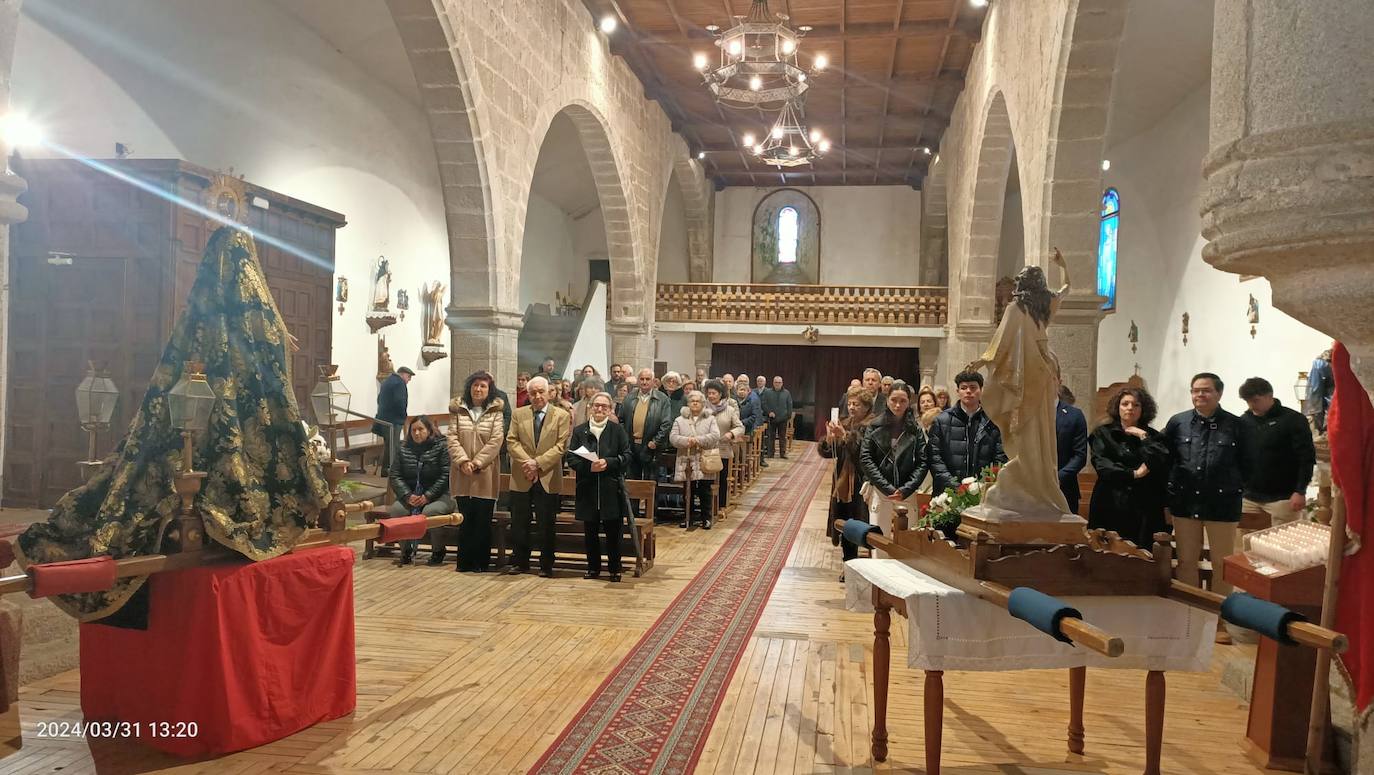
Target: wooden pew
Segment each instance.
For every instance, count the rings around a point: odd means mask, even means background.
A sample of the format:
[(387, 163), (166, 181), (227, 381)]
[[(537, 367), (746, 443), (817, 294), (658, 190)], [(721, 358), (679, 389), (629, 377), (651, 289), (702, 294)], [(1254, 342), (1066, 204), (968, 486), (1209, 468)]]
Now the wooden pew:
[[(655, 502), (656, 481), (626, 480), (626, 490), (631, 501), (639, 501), (644, 516), (634, 519), (639, 538), (639, 553), (636, 552), (634, 538), (626, 533), (622, 533), (622, 557), (627, 561), (633, 557), (633, 575), (641, 576), (653, 567), (656, 551), (656, 543), (653, 530)], [(574, 519), (572, 513), (560, 509), (556, 524), (555, 553), (577, 556), (574, 561), (570, 556), (555, 561), (555, 566), (565, 568), (585, 568), (585, 551), (582, 525)], [(502, 567), (508, 562), (510, 553), (509, 512), (501, 511), (493, 515), (492, 542), (496, 568)], [(434, 530), (420, 542), (420, 549), (433, 550), (429, 540), (432, 535), (442, 542), (446, 551), (457, 551), (458, 530), (453, 529)], [(365, 543), (364, 558), (390, 555), (400, 547), (393, 544), (375, 544), (370, 540)], [(575, 478), (565, 474), (560, 486), (563, 493), (570, 494), (575, 491)], [(509, 493), (510, 474), (501, 474), (499, 494)], [(369, 523), (386, 516), (386, 509), (370, 511), (365, 518)]]

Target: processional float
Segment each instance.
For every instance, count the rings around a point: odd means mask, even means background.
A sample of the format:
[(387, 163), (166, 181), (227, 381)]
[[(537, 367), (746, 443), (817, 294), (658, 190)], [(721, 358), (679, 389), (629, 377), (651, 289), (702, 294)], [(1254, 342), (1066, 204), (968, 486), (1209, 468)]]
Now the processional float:
[[(224, 654), (243, 644), (285, 650), (294, 665), (319, 663), (320, 653), (304, 654), (281, 630), (280, 617), (260, 632), (255, 611), (298, 616), (287, 629), (297, 634), (315, 626), (337, 654), (329, 669), (340, 675), (306, 675), (306, 683), (327, 686), (346, 713), (354, 701), (351, 561), (332, 555), (329, 578), (340, 591), (327, 610), (303, 589), (302, 574), (323, 574), (323, 554), (304, 551), (371, 539), (393, 541), (420, 539), (431, 528), (460, 524), (461, 515), (408, 516), (349, 526), (347, 514), (371, 509), (371, 502), (346, 503), (339, 487), (347, 468), (304, 423), (292, 389), (289, 351), (295, 347), (267, 286), (250, 233), (228, 225), (210, 236), (195, 282), (128, 431), (115, 450), (85, 483), (59, 500), (47, 522), (35, 523), (14, 540), (14, 553), (25, 573), (0, 578), (0, 595), (19, 592), (50, 599), (82, 621), (83, 711), (92, 712), (86, 696), (86, 623), (115, 623), (148, 577), (181, 570), (205, 574), (209, 580), (178, 576), (179, 605), (217, 613), (194, 620), (201, 642)], [(299, 729), (273, 724), (288, 716), (281, 707), (261, 708), (267, 691), (288, 691), (292, 666), (281, 666), (259, 686), (247, 686), (256, 653), (178, 678), (212, 683), (241, 706), (189, 694), (185, 700), (267, 720), (251, 731), (259, 736), (239, 746), (250, 747)], [(268, 577), (268, 562), (293, 562), (260, 596), (266, 605), (198, 590), (227, 582), (230, 574)], [(103, 636), (91, 635), (96, 652), (104, 647), (98, 638), (155, 629), (148, 614), (159, 594), (152, 589), (143, 603)], [(335, 414), (332, 366), (322, 368), (322, 389), (311, 395), (318, 421), (329, 424)], [(162, 605), (161, 623), (194, 618), (181, 609)], [(177, 666), (159, 665), (150, 668), (163, 681)], [(107, 655), (99, 667), (130, 673), (133, 665), (109, 665)], [(134, 643), (131, 660), (148, 659)], [(96, 713), (126, 712), (103, 706)], [(228, 752), (206, 747), (193, 753)], [(144, 705), (158, 701), (150, 691)], [(180, 656), (196, 648), (173, 649)]]
[[(1009, 306), (989, 348), (969, 369), (990, 368), (982, 406), (1001, 430), (1009, 459), (979, 505), (964, 511), (952, 535), (929, 526), (912, 525), (906, 506), (897, 506), (890, 536), (868, 522), (835, 520), (834, 527), (850, 542), (882, 553), (933, 581), (998, 606), (1052, 638), (1091, 651), (1113, 662), (1130, 653), (1124, 638), (1098, 626), (1059, 596), (1102, 598), (1162, 598), (1210, 613), (1282, 643), (1341, 653), (1348, 647), (1345, 636), (1278, 605), (1240, 593), (1225, 596), (1174, 580), (1171, 535), (1160, 532), (1149, 552), (1109, 531), (1088, 530), (1082, 517), (1070, 514), (1057, 482), (1054, 409), (1059, 381), (1058, 363), (1047, 344), (1046, 327), (1068, 283), (1056, 294), (1047, 289), (1042, 269), (1031, 266), (1018, 275), (1015, 302)], [(870, 589), (875, 624), (873, 757), (884, 762), (888, 755), (887, 707), (891, 612), (908, 615), (906, 595), (915, 595), (897, 579), (901, 595), (885, 589), (875, 560), (852, 560), (846, 578), (851, 592)], [(925, 772), (938, 775), (943, 724), (943, 668), (926, 669), (924, 686)], [(1147, 669), (1144, 773), (1158, 775), (1163, 734), (1165, 685), (1163, 669)], [(1086, 666), (1070, 667), (1069, 752), (1084, 752), (1083, 708)], [(1214, 558), (1214, 573), (1220, 577), (1220, 558)], [(1065, 269), (1057, 249), (1052, 260)]]

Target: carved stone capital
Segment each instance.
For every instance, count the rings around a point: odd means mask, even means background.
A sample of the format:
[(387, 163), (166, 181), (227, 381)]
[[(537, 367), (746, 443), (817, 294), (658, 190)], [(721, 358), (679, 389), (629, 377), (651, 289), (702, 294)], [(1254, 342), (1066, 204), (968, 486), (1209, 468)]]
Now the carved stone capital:
[(499, 331), (520, 331), (523, 327), (523, 315), (517, 312), (486, 307), (466, 308), (449, 306), (446, 311), (446, 325), (456, 333), (477, 333)]

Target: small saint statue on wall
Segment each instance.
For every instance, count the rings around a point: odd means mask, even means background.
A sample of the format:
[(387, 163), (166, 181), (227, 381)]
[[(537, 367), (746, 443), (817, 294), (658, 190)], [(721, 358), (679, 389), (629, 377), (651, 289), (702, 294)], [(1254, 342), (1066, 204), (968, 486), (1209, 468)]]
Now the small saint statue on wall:
[(1259, 315), (1258, 304), (1253, 294), (1250, 293), (1247, 308), (1247, 319), (1250, 325), (1250, 334), (1253, 339), (1256, 335), (1256, 327), (1259, 321)]
[(404, 321), (406, 312), (409, 308), (409, 299), (408, 290), (404, 289), (398, 289), (397, 294), (397, 300), (396, 304), (400, 320)]
[(1181, 319), (1181, 328), (1183, 345), (1186, 346), (1188, 343), (1190, 316), (1188, 312), (1183, 312)]
[(1128, 333), (1128, 340), (1131, 344), (1132, 353), (1137, 353), (1137, 347), (1139, 339), (1139, 334), (1136, 322), (1132, 319)]
[(389, 266), (389, 260), (384, 256), (379, 256), (373, 276), (372, 296), (368, 312), (365, 317), (370, 330), (375, 333), (382, 328), (396, 323), (398, 318), (390, 309), (390, 288), (392, 276)]
[(389, 353), (389, 349), (385, 342), (385, 337), (378, 337), (377, 352), (377, 378), (378, 382), (382, 382), (394, 372), (394, 365)]
[(421, 286), (424, 320), (424, 339), (420, 356), (427, 365), (446, 356), (443, 341), (446, 313), (444, 301), (445, 284), (436, 281), (426, 287)]
[(339, 276), (336, 282), (336, 300), (338, 303), (338, 311), (341, 316), (345, 310), (345, 304), (348, 300), (349, 296), (348, 280), (345, 276)]

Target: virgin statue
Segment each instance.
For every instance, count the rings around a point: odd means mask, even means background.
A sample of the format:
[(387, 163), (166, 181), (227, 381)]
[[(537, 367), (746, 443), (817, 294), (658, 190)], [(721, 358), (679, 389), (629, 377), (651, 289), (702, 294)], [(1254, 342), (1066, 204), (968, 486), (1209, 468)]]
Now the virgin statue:
[(1052, 259), (1064, 272), (1065, 284), (1057, 293), (1049, 291), (1044, 271), (1039, 266), (1027, 266), (1016, 276), (1013, 294), (991, 343), (982, 356), (967, 367), (971, 372), (987, 366), (989, 375), (982, 397), (983, 409), (1001, 431), (1008, 462), (1001, 467), (995, 482), (974, 512), (983, 519), (1006, 521), (1059, 521), (1069, 514), (1068, 504), (1058, 485), (1055, 409), (1060, 381), (1059, 362), (1048, 346), (1047, 327), (1069, 285), (1067, 268), (1057, 248)]
[[(17, 540), (15, 550), (21, 566), (109, 555), (115, 559), (161, 553), (165, 532), (180, 505), (173, 483), (181, 461), (182, 438), (169, 417), (168, 394), (181, 378), (185, 361), (200, 360), (216, 399), (207, 430), (195, 437), (194, 468), (208, 473), (194, 503), (203, 518), (208, 538), (253, 560), (269, 559), (292, 549), (329, 498), (321, 460), (313, 449), (292, 389), (289, 350), (291, 339), (266, 283), (251, 235), (234, 227), (221, 227), (210, 238), (184, 311), (179, 316), (126, 436), (93, 477), (58, 500), (47, 522), (32, 524)], [(103, 618), (121, 609), (147, 577), (119, 579), (112, 590), (55, 597), (58, 606), (83, 621)]]
[(377, 271), (374, 280), (372, 303), (372, 311), (385, 311), (389, 309), (391, 273), (388, 260), (383, 256), (379, 256)]

